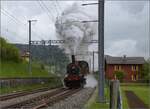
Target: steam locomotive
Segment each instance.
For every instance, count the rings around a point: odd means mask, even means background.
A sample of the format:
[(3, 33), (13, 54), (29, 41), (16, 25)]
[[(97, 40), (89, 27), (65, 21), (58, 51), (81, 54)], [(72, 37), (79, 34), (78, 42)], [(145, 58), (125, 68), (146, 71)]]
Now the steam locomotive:
[(64, 83), (66, 87), (71, 88), (75, 88), (84, 87), (84, 86), (86, 83), (85, 74), (86, 76), (89, 72), (89, 66), (87, 62), (85, 61), (75, 61), (75, 57), (76, 56), (72, 55), (72, 63), (69, 63), (67, 66), (67, 70), (66, 77), (64, 79)]

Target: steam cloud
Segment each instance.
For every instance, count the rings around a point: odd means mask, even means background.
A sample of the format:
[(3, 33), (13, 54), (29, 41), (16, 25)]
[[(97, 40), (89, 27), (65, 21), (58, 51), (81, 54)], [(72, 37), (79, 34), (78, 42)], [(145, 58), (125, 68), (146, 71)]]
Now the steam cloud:
[(92, 88), (96, 87), (97, 83), (97, 81), (91, 73), (90, 75), (88, 75), (84, 78), (86, 78), (86, 83), (85, 87), (92, 87)]
[(88, 14), (84, 12), (86, 10), (82, 9), (81, 5), (79, 5), (75, 3), (70, 7), (65, 10), (59, 18), (58, 17), (55, 23), (57, 37), (60, 39), (65, 40), (66, 43), (64, 45), (65, 49), (70, 50), (68, 51), (72, 54), (83, 53), (88, 48), (88, 44), (82, 43), (85, 41), (89, 42), (88, 41), (92, 40), (93, 36), (95, 35), (96, 31), (93, 27), (94, 25), (94, 23), (86, 22), (88, 23), (83, 23), (80, 21), (91, 20), (91, 18)]

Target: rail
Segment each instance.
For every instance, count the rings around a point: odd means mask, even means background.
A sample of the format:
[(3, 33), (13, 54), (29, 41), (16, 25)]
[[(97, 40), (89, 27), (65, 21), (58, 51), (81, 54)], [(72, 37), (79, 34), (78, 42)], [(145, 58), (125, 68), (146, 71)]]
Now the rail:
[(47, 91), (53, 88), (44, 87), (46, 88), (42, 88), (36, 89), (32, 91), (22, 91), (14, 93), (3, 95), (0, 96), (0, 101), (3, 101), (14, 98), (27, 95), (30, 94), (32, 94), (40, 92)]
[(82, 89), (70, 89), (70, 90), (65, 88), (62, 88), (58, 89), (54, 91), (41, 95), (37, 97), (32, 98), (28, 100), (23, 101), (19, 103), (9, 105), (9, 106), (2, 107), (1, 109), (7, 109), (11, 108), (16, 109), (14, 108), (19, 109), (32, 109), (30, 108), (34, 109), (38, 109), (40, 108), (49, 106), (54, 103), (59, 101), (60, 100), (64, 99), (69, 96), (81, 90)]

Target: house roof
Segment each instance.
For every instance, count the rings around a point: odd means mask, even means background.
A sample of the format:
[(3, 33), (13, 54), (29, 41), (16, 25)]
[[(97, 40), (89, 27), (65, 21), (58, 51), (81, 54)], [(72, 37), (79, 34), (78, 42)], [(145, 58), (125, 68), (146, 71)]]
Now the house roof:
[(105, 58), (107, 64), (144, 64), (145, 60), (144, 57), (125, 57), (127, 56), (119, 57), (114, 57), (106, 55)]

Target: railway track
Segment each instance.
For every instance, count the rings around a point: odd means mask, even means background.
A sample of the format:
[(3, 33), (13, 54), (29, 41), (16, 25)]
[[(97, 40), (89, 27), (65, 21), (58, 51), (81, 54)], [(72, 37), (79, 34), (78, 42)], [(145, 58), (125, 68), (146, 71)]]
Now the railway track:
[(36, 93), (50, 90), (50, 88), (39, 88), (41, 89), (37, 89), (32, 91), (22, 91), (18, 92), (5, 95), (1, 95), (0, 97), (0, 101), (3, 101), (11, 99), (18, 97), (27, 95)]
[(53, 91), (49, 93), (45, 94), (39, 96), (25, 101), (15, 104), (0, 108), (3, 109), (11, 109), (9, 108), (13, 109), (11, 108), (16, 109), (38, 109), (47, 107), (53, 104), (54, 103), (66, 98), (71, 95), (81, 90), (82, 89), (71, 89), (71, 90), (64, 88), (60, 88), (60, 89)]

